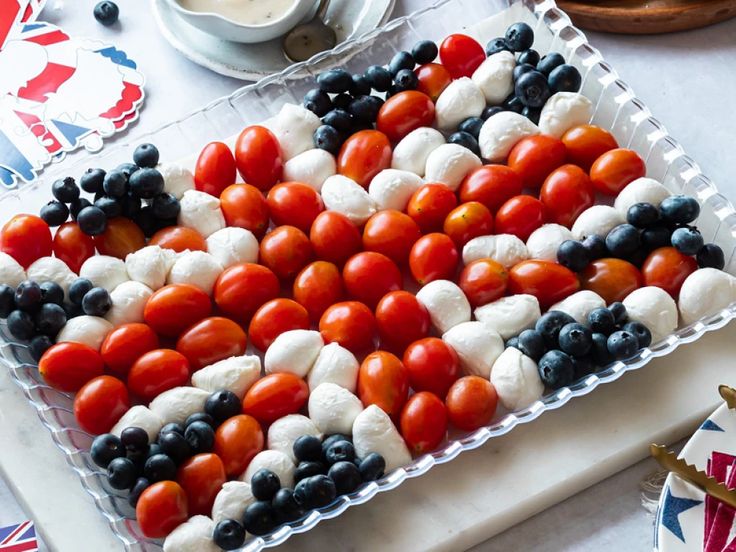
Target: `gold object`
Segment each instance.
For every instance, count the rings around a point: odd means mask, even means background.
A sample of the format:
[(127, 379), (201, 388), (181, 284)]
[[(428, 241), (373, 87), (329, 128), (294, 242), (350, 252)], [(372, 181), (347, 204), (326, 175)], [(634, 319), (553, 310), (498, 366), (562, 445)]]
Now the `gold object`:
[(719, 386), (719, 393), (720, 395), (726, 403), (729, 409), (736, 409), (736, 389), (723, 384)]

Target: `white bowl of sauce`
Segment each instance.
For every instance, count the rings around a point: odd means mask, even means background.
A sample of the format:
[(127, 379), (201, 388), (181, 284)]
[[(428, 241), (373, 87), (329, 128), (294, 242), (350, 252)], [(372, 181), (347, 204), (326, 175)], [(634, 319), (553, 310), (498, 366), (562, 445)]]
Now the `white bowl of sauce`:
[(286, 33), (302, 21), (315, 6), (315, 0), (168, 0), (169, 3), (180, 16), (191, 25), (207, 33), (229, 41), (245, 43), (255, 43), (268, 41)]

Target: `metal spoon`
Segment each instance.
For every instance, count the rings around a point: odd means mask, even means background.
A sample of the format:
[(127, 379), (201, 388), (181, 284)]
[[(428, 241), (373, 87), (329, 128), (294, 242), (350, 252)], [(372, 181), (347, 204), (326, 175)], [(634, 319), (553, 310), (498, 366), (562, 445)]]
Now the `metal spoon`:
[(320, 52), (333, 48), (338, 41), (334, 30), (323, 22), (330, 0), (321, 0), (314, 16), (309, 22), (299, 25), (290, 31), (284, 38), (282, 47), (285, 55), (291, 62), (303, 61)]

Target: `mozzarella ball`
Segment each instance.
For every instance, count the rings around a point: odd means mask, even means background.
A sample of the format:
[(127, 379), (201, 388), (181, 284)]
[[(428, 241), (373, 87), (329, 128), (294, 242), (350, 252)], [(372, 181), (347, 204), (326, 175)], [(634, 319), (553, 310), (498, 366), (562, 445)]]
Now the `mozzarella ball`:
[(22, 281), (27, 280), (25, 271), (21, 265), (12, 257), (8, 254), (4, 252), (0, 252), (0, 283), (5, 284), (15, 289)]
[(526, 247), (528, 252), (529, 258), (557, 262), (557, 251), (560, 245), (565, 241), (574, 239), (570, 230), (562, 225), (556, 224), (545, 224), (534, 230), (527, 240)]
[(516, 66), (516, 60), (513, 53), (506, 51), (502, 51), (488, 57), (475, 71), (472, 76), (472, 80), (481, 90), (485, 97), (486, 103), (493, 105), (501, 104), (514, 90), (514, 86), (513, 71)]
[(416, 294), (416, 298), (429, 312), (432, 325), (441, 333), (445, 333), (453, 327), (461, 323), (470, 321), (471, 315), (471, 307), (463, 291), (453, 282), (446, 280), (435, 280), (422, 287)]
[(49, 281), (57, 283), (63, 289), (66, 296), (68, 297), (68, 289), (70, 284), (78, 277), (68, 266), (65, 262), (60, 259), (53, 257), (42, 257), (33, 262), (26, 270), (26, 278), (39, 284)]
[(242, 520), (245, 511), (249, 505), (256, 501), (255, 497), (253, 496), (250, 484), (242, 481), (229, 481), (224, 483), (221, 489), (216, 496), (213, 504), (212, 513), (212, 518), (216, 524), (227, 519)]
[(672, 194), (666, 187), (656, 180), (645, 177), (640, 177), (631, 182), (619, 193), (614, 202), (614, 207), (618, 210), (622, 217), (626, 218), (629, 208), (637, 203), (649, 203), (658, 208), (661, 202)]
[(212, 295), (215, 282), (224, 269), (222, 265), (210, 254), (202, 251), (185, 251), (178, 256), (171, 269), (167, 278), (167, 283), (172, 284), (190, 284), (196, 286), (209, 295)]
[(465, 244), (462, 251), (463, 263), (466, 265), (476, 260), (483, 259), (491, 259), (501, 264), (507, 269), (529, 258), (529, 252), (525, 243), (516, 236), (511, 234), (499, 234), (477, 237), (472, 239)]
[(266, 373), (291, 373), (303, 378), (307, 376), (318, 356), (320, 351), (324, 344), (320, 332), (309, 330), (297, 329), (281, 333), (268, 348), (264, 356), (264, 364)]
[(486, 105), (486, 100), (480, 87), (468, 77), (462, 77), (451, 82), (442, 92), (435, 103), (436, 122), (439, 129), (446, 131), (454, 131), (461, 122), (467, 118), (480, 115)]
[(609, 231), (621, 224), (625, 223), (625, 219), (615, 208), (605, 205), (595, 205), (582, 212), (573, 224), (571, 231), (575, 239), (580, 240), (592, 235), (597, 235), (605, 238)]
[(142, 322), (145, 319), (143, 315), (145, 306), (148, 300), (153, 293), (152, 289), (142, 283), (133, 281), (127, 281), (117, 286), (110, 294), (112, 305), (110, 309), (105, 315), (105, 319), (115, 327), (125, 324)]
[(297, 438), (303, 435), (311, 435), (321, 439), (323, 436), (312, 420), (300, 414), (291, 414), (278, 419), (269, 426), (267, 437), (267, 445), (269, 449), (281, 451), (293, 461), (296, 461), (293, 451), (293, 445)]
[(334, 383), (353, 393), (356, 391), (359, 364), (353, 353), (336, 342), (332, 342), (322, 347), (307, 377), (307, 381), (311, 392), (322, 383)]
[(587, 320), (589, 313), (598, 308), (605, 308), (606, 304), (605, 300), (595, 292), (588, 290), (581, 290), (571, 295), (559, 302), (551, 306), (548, 310), (560, 311), (566, 313), (576, 320), (579, 324), (587, 325)]
[(392, 159), (392, 168), (411, 172), (421, 177), (425, 174), (426, 161), (429, 154), (441, 145), (445, 143), (445, 137), (437, 130), (430, 127), (421, 127), (412, 131), (399, 141), (394, 149)]
[(180, 200), (186, 192), (195, 189), (194, 177), (191, 171), (177, 163), (171, 163), (159, 167), (159, 170), (163, 177), (164, 181), (164, 190)]
[(422, 179), (414, 173), (407, 171), (392, 169), (386, 169), (381, 171), (371, 180), (368, 191), (371, 198), (373, 198), (378, 210), (395, 209), (393, 210), (403, 211), (412, 195), (422, 184)]
[(515, 144), (525, 137), (540, 134), (540, 129), (526, 117), (511, 111), (504, 111), (491, 116), (484, 122), (479, 135), (479, 144), (482, 158), (492, 162), (497, 163), (505, 160)]
[(56, 342), (73, 342), (85, 344), (98, 351), (105, 338), (113, 328), (112, 324), (103, 318), (94, 316), (83, 315), (69, 319), (65, 325), (60, 331), (56, 337)]
[(210, 394), (209, 392), (193, 387), (187, 386), (181, 386), (165, 391), (159, 395), (149, 404), (149, 408), (163, 420), (164, 425), (173, 422), (183, 424), (190, 415), (204, 411), (205, 403)]
[(258, 241), (252, 232), (246, 229), (237, 227), (227, 227), (213, 233), (206, 239), (207, 251), (224, 269), (238, 263), (257, 263), (259, 252), (259, 245)]
[(321, 432), (325, 434), (348, 434), (352, 432), (353, 422), (363, 409), (363, 405), (359, 398), (346, 389), (333, 383), (322, 383), (310, 393), (308, 404), (309, 416)]
[(428, 182), (438, 182), (447, 185), (451, 190), (455, 191), (460, 185), (467, 174), (482, 165), (481, 160), (473, 153), (468, 149), (458, 144), (443, 144), (431, 152), (427, 158), (425, 172), (425, 180)]
[(278, 114), (263, 125), (271, 131), (278, 140), (283, 159), (288, 160), (314, 147), (313, 134), (322, 123), (317, 115), (302, 106), (291, 103), (285, 103)]
[(329, 177), (335, 175), (337, 171), (335, 157), (327, 151), (318, 148), (314, 148), (303, 152), (290, 159), (284, 164), (283, 173), (283, 181), (293, 181), (305, 183), (320, 193), (324, 182)]
[(220, 208), (220, 200), (217, 198), (204, 192), (194, 190), (190, 190), (185, 192), (180, 201), (180, 212), (178, 218), (178, 224), (187, 227), (192, 228), (200, 233), (205, 238), (226, 226), (225, 218)]
[(321, 194), (326, 209), (338, 212), (346, 216), (350, 221), (359, 226), (365, 223), (377, 210), (375, 202), (364, 188), (351, 179), (342, 175), (335, 175), (327, 178), (322, 187)]
[(499, 399), (505, 408), (513, 412), (527, 407), (543, 396), (544, 386), (539, 375), (537, 364), (529, 357), (523, 354), (517, 349), (509, 346), (496, 360), (491, 371), (490, 380), (497, 392)]
[(103, 288), (111, 292), (122, 283), (130, 280), (124, 261), (114, 257), (102, 255), (95, 255), (86, 260), (81, 267), (79, 276), (90, 280), (94, 286)]
[(385, 472), (388, 473), (395, 469), (409, 464), (412, 460), (411, 455), (404, 441), (388, 415), (376, 405), (370, 405), (357, 416), (353, 424), (352, 433), (356, 454), (360, 459), (373, 452), (380, 454), (386, 462)]
[(218, 361), (195, 372), (191, 378), (193, 386), (211, 393), (224, 389), (229, 390), (242, 399), (249, 388), (260, 378), (261, 366), (260, 358), (255, 355), (244, 355), (231, 357)]
[(691, 324), (703, 317), (719, 311), (727, 307), (731, 302), (736, 301), (736, 278), (726, 272), (712, 268), (701, 268), (688, 276), (682, 285), (679, 295), (679, 311), (684, 324)]
[(581, 93), (565, 92), (557, 92), (549, 98), (542, 109), (539, 120), (539, 127), (542, 133), (556, 137), (561, 138), (566, 131), (574, 127), (589, 123), (593, 115), (593, 106), (591, 101)]
[(294, 461), (288, 456), (282, 452), (277, 450), (263, 450), (253, 457), (246, 470), (239, 479), (244, 482), (250, 484), (252, 478), (255, 473), (261, 469), (267, 469), (277, 475), (282, 487), (289, 488), (294, 488), (294, 475), (296, 468)]
[(163, 552), (220, 552), (220, 547), (216, 545), (212, 539), (215, 526), (214, 521), (208, 517), (201, 515), (195, 515), (176, 527), (166, 538), (163, 545)]
[(144, 284), (154, 291), (159, 289), (165, 285), (167, 276), (176, 259), (176, 252), (169, 249), (163, 249), (157, 245), (150, 245), (127, 255), (125, 261), (125, 265), (128, 276), (130, 279)]
[(674, 331), (678, 324), (678, 311), (675, 302), (669, 294), (661, 288), (653, 286), (646, 286), (633, 291), (622, 301), (626, 308), (629, 320), (641, 322), (649, 329), (652, 335), (652, 343), (656, 343)]
[(518, 294), (504, 297), (475, 309), (474, 314), (476, 319), (495, 331), (505, 340), (516, 336), (526, 329), (533, 328), (537, 320), (542, 316), (538, 300), (534, 296), (526, 294)]
[(143, 429), (147, 432), (150, 442), (155, 441), (161, 428), (164, 424), (162, 419), (155, 413), (145, 406), (141, 405), (135, 405), (130, 408), (117, 422), (109, 432), (119, 437), (124, 429), (131, 427), (139, 427)]
[(504, 342), (496, 331), (477, 321), (469, 321), (456, 325), (442, 336), (442, 340), (453, 348), (458, 355), (463, 369), (466, 374), (480, 376), (485, 378), (489, 377), (493, 363), (504, 350)]

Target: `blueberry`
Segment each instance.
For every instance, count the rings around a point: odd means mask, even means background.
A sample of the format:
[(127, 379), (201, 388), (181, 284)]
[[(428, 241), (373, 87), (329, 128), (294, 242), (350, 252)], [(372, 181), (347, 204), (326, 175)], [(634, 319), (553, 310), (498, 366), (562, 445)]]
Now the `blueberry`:
[(148, 453), (147, 457), (149, 458), (157, 454), (163, 454), (162, 450), (160, 446), (157, 442), (154, 442), (149, 445), (148, 449)]
[(588, 258), (591, 262), (598, 259), (608, 256), (608, 251), (605, 244), (605, 239), (598, 235), (593, 234), (593, 235), (588, 236), (581, 242), (586, 251)]
[(241, 413), (242, 407), (240, 399), (232, 391), (226, 390), (221, 390), (213, 393), (208, 397), (205, 403), (205, 412), (211, 416), (219, 424), (232, 417)]
[(69, 208), (64, 203), (54, 200), (43, 206), (40, 211), (40, 217), (51, 227), (56, 227), (66, 222), (69, 216)]
[(102, 317), (109, 311), (112, 306), (112, 301), (108, 291), (100, 287), (95, 287), (85, 294), (82, 301), (82, 309), (86, 315)]
[(643, 324), (637, 321), (630, 321), (622, 327), (623, 332), (628, 332), (632, 334), (636, 337), (639, 349), (640, 348), (648, 347), (652, 341), (652, 335), (649, 329)]
[(628, 315), (625, 307), (623, 303), (619, 302), (614, 302), (608, 306), (614, 317), (615, 321), (617, 325), (623, 325), (628, 319)]
[(411, 53), (417, 64), (422, 65), (428, 63), (430, 63), (435, 60), (438, 54), (438, 47), (432, 40), (423, 40), (416, 43), (413, 47)]
[(91, 206), (93, 204), (86, 198), (81, 198), (81, 197), (70, 204), (70, 213), (73, 220), (77, 221), (78, 217), (82, 210), (86, 208)]
[(101, 468), (105, 469), (113, 459), (125, 457), (125, 448), (118, 436), (108, 433), (99, 435), (93, 440), (90, 450), (90, 454), (94, 463)]
[(332, 107), (332, 102), (328, 94), (318, 88), (314, 88), (306, 93), (303, 100), (303, 106), (307, 109), (311, 111), (319, 117), (324, 116)]
[(392, 75), (386, 68), (376, 65), (372, 65), (365, 71), (364, 76), (373, 89), (379, 92), (387, 92), (392, 83)]
[(69, 298), (73, 305), (81, 306), (84, 297), (94, 286), (91, 281), (85, 278), (78, 278), (73, 281), (69, 287)]
[(104, 170), (99, 168), (89, 168), (80, 178), (80, 185), (83, 190), (89, 193), (96, 193), (102, 190), (104, 179), (106, 174)]
[(697, 229), (689, 227), (682, 227), (675, 229), (671, 236), (671, 245), (684, 255), (695, 255), (701, 250), (704, 245), (704, 240), (701, 234)]
[(95, 19), (101, 24), (105, 26), (110, 26), (117, 22), (119, 17), (119, 8), (115, 3), (109, 0), (103, 0), (95, 5), (93, 12)]
[(159, 229), (160, 221), (154, 214), (152, 205), (143, 206), (133, 220), (141, 229), (146, 237), (151, 237)]
[(163, 192), (155, 197), (152, 204), (153, 213), (157, 218), (165, 220), (177, 218), (180, 212), (180, 202), (175, 196), (167, 192)]
[(496, 114), (504, 111), (504, 108), (499, 106), (488, 106), (481, 112), (481, 119), (484, 121)]
[(333, 127), (328, 125), (322, 125), (314, 132), (314, 143), (316, 147), (327, 151), (335, 155), (337, 155), (342, 144), (342, 139), (339, 131)]
[(130, 176), (129, 182), (131, 193), (135, 196), (144, 199), (150, 199), (162, 193), (164, 189), (164, 178), (157, 169), (145, 167), (138, 170)]
[(502, 106), (503, 110), (513, 112), (520, 113), (524, 110), (525, 105), (519, 97), (513, 94), (512, 94), (503, 102)]
[(6, 319), (12, 311), (16, 309), (15, 298), (15, 290), (11, 287), (5, 284), (0, 284), (0, 319)]
[(592, 338), (591, 357), (596, 366), (600, 368), (605, 367), (615, 360), (613, 356), (609, 352), (607, 344), (608, 340), (608, 336), (603, 333), (593, 333)]
[(687, 224), (696, 220), (700, 212), (700, 206), (694, 198), (682, 195), (676, 195), (665, 198), (660, 204), (659, 208), (662, 219), (670, 223), (683, 224)]
[(188, 442), (182, 434), (172, 431), (164, 433), (162, 432), (159, 436), (159, 445), (161, 448), (162, 453), (168, 455), (176, 464), (180, 464), (191, 456), (191, 449)]
[(640, 229), (650, 228), (658, 222), (659, 218), (659, 210), (653, 205), (649, 203), (641, 202), (633, 205), (628, 209), (626, 218), (628, 223)]
[(593, 358), (589, 355), (579, 357), (573, 357), (574, 371), (574, 380), (576, 381), (594, 372), (595, 364)]
[(103, 191), (108, 197), (117, 198), (121, 198), (126, 194), (126, 190), (128, 179), (124, 173), (120, 171), (114, 170), (106, 174), (103, 181)]
[(239, 549), (244, 544), (246, 533), (242, 524), (235, 520), (230, 519), (226, 519), (219, 522), (215, 527), (213, 534), (213, 540), (216, 545), (222, 549), (227, 551)]
[(195, 422), (203, 422), (210, 426), (212, 429), (216, 429), (217, 425), (214, 420), (210, 415), (203, 412), (199, 412), (191, 415), (186, 419), (184, 426), (188, 427)]
[(629, 359), (635, 356), (639, 350), (639, 346), (637, 338), (634, 334), (627, 331), (617, 331), (610, 335), (608, 338), (607, 344), (609, 352), (616, 360), (624, 360)]
[(32, 312), (38, 309), (41, 304), (43, 296), (43, 293), (40, 286), (35, 282), (27, 280), (20, 283), (16, 289), (15, 296), (15, 303), (18, 309), (25, 311)]
[(542, 57), (537, 66), (537, 70), (547, 76), (557, 67), (565, 63), (564, 57), (560, 54), (556, 52), (552, 52)]
[(121, 441), (126, 448), (147, 448), (149, 443), (149, 438), (147, 433), (143, 428), (132, 426), (130, 427), (126, 427), (121, 433)]
[(143, 492), (150, 486), (150, 482), (144, 477), (139, 477), (135, 482), (133, 486), (130, 491), (128, 498), (128, 502), (131, 507), (135, 508), (140, 497)]
[(347, 110), (352, 116), (354, 122), (361, 122), (370, 123), (372, 129), (372, 123), (376, 121), (379, 110), (383, 104), (383, 100), (382, 100), (376, 96), (366, 95), (356, 97), (356, 98), (351, 101), (347, 109)]
[(353, 83), (352, 76), (349, 72), (343, 69), (337, 68), (322, 72), (317, 78), (317, 84), (322, 91), (328, 93), (338, 93), (347, 92)]
[(487, 43), (485, 50), (487, 57), (502, 51), (507, 51), (511, 52), (512, 50), (505, 38), (501, 37), (496, 38), (492, 39)]
[(483, 126), (484, 120), (479, 117), (469, 117), (461, 122), (458, 127), (458, 131), (467, 133), (477, 140), (482, 126)]
[(107, 478), (111, 487), (118, 490), (130, 489), (136, 481), (137, 477), (137, 471), (133, 461), (123, 457), (119, 457), (111, 460), (107, 467)]
[(38, 362), (46, 351), (54, 345), (54, 341), (48, 335), (37, 335), (31, 339), (28, 346), (29, 354), (34, 361)]
[(338, 109), (347, 109), (351, 102), (352, 102), (353, 98), (350, 94), (346, 93), (341, 93), (334, 97), (332, 101), (332, 107)]
[(415, 66), (415, 60), (409, 52), (404, 51), (400, 51), (393, 56), (388, 65), (388, 71), (395, 80), (397, 75), (401, 70), (413, 70)]
[(293, 451), (294, 455), (298, 461), (320, 461), (322, 456), (322, 444), (319, 438), (312, 435), (302, 435), (295, 440), (293, 446)]
[(135, 197), (130, 194), (126, 194), (118, 203), (119, 203), (121, 211), (120, 215), (133, 220), (137, 217), (141, 209), (141, 202), (140, 198)]
[(257, 501), (250, 504), (246, 509), (243, 519), (243, 523), (244, 527), (247, 532), (257, 536), (266, 534), (276, 527), (277, 523), (277, 518), (276, 513), (270, 502), (262, 501)]
[(185, 432), (185, 428), (180, 424), (175, 422), (171, 422), (163, 426), (159, 432), (159, 441), (161, 440), (161, 436), (165, 435), (167, 433), (177, 433), (182, 436), (183, 436)]
[(579, 272), (589, 265), (590, 260), (587, 250), (581, 242), (574, 240), (565, 240), (560, 245), (557, 252), (557, 259), (560, 264), (575, 272)]
[(551, 310), (540, 317), (535, 324), (535, 328), (543, 337), (548, 348), (556, 348), (558, 345), (558, 336), (561, 328), (567, 324), (576, 322), (571, 316), (564, 312)]
[(535, 66), (528, 64), (517, 64), (513, 71), (513, 80), (515, 81), (519, 79), (523, 74), (533, 71), (535, 71)]
[(581, 75), (577, 68), (568, 64), (563, 64), (554, 68), (549, 74), (549, 86), (553, 93), (560, 92), (577, 92), (580, 90), (582, 79)]
[(700, 268), (713, 268), (721, 270), (725, 267), (725, 257), (722, 248), (712, 242), (704, 245), (697, 253), (697, 261)]
[(395, 76), (394, 78), (397, 91), (402, 91), (413, 90), (417, 88), (419, 82), (418, 78), (412, 69), (401, 69)]
[(152, 483), (169, 480), (176, 480), (177, 472), (177, 466), (173, 459), (165, 454), (157, 454), (148, 457), (144, 464), (143, 471), (144, 476)]
[(8, 329), (12, 336), (20, 340), (29, 340), (36, 335), (35, 326), (32, 315), (22, 310), (14, 310), (8, 315), (7, 322)]
[(346, 132), (351, 129), (353, 122), (353, 117), (348, 111), (341, 109), (333, 109), (325, 115), (322, 119), (323, 124), (331, 126), (339, 131)]
[(517, 64), (527, 64), (536, 67), (540, 60), (540, 54), (536, 50), (532, 49), (527, 49), (519, 54), (517, 60)]
[(353, 462), (343, 461), (339, 461), (332, 465), (329, 470), (327, 475), (334, 482), (337, 495), (349, 494), (357, 489), (361, 485), (362, 481), (361, 475), (358, 467)]
[(616, 322), (613, 313), (607, 308), (596, 308), (589, 313), (587, 317), (587, 323), (593, 333), (600, 333), (608, 336), (616, 330)]
[(568, 385), (573, 381), (575, 369), (573, 361), (571, 357), (565, 353), (559, 350), (550, 350), (540, 360), (538, 366), (539, 375), (543, 383), (548, 387), (552, 389), (558, 389)]
[(322, 462), (312, 461), (301, 461), (296, 468), (294, 475), (294, 480), (297, 482), (309, 477), (320, 474), (324, 474), (326, 471), (326, 467)]
[(519, 349), (519, 340), (517, 336), (511, 338), (505, 342), (505, 348), (514, 348)]
[(123, 210), (121, 202), (111, 197), (104, 196), (94, 201), (94, 206), (102, 210), (108, 219), (114, 218), (121, 215)]
[(295, 520), (303, 515), (303, 511), (299, 504), (295, 501), (293, 489), (283, 488), (278, 490), (278, 491), (273, 498), (272, 505), (280, 522), (287, 522)]
[(352, 441), (349, 437), (343, 434), (336, 433), (328, 436), (324, 439), (322, 443), (322, 447), (323, 455), (327, 449), (335, 443), (339, 441)]
[(68, 204), (79, 198), (80, 194), (79, 188), (76, 184), (74, 179), (70, 177), (65, 177), (67, 178), (56, 180), (52, 186), (52, 194), (58, 201), (63, 203)]
[(140, 167), (155, 167), (159, 161), (159, 152), (155, 145), (147, 142), (136, 147), (133, 154), (133, 160), (136, 165)]
[(622, 224), (613, 228), (608, 234), (605, 239), (606, 246), (612, 256), (620, 258), (626, 258), (638, 250), (640, 246), (640, 239), (639, 230), (630, 224)]
[(362, 459), (359, 466), (359, 470), (363, 481), (365, 482), (377, 480), (384, 475), (386, 465), (385, 460), (380, 454), (374, 452), (369, 454)]
[(590, 330), (581, 324), (577, 323), (572, 323), (566, 325), (561, 328), (558, 338), (559, 346), (562, 351), (573, 357), (582, 357), (589, 353), (592, 343), (592, 335)]
[(671, 246), (671, 241), (672, 229), (664, 225), (657, 225), (643, 230), (640, 236), (640, 241), (642, 248), (646, 251), (650, 251), (662, 247)]
[(534, 33), (531, 27), (527, 23), (519, 22), (510, 26), (505, 33), (505, 39), (513, 51), (518, 52), (528, 50), (533, 45), (534, 39)]
[(541, 108), (550, 96), (550, 90), (545, 75), (536, 70), (522, 74), (515, 83), (514, 92), (524, 106), (536, 108)]
[(525, 106), (520, 114), (527, 118), (535, 124), (538, 124), (540, 119), (541, 113), (541, 108), (534, 108), (527, 106)]
[(296, 487), (294, 493), (294, 497), (297, 503), (308, 509), (319, 508), (330, 504), (335, 498), (337, 494), (334, 482), (326, 475), (321, 474), (310, 477), (299, 482)]
[(193, 453), (196, 454), (209, 452), (213, 449), (215, 440), (215, 432), (211, 425), (204, 421), (194, 421), (187, 424), (184, 435)]
[(35, 315), (35, 325), (38, 331), (42, 334), (51, 337), (55, 337), (64, 326), (67, 321), (66, 313), (60, 305), (52, 303), (42, 305)]
[(534, 329), (527, 329), (522, 331), (517, 338), (518, 342), (516, 346), (522, 353), (536, 361), (540, 359), (546, 351), (545, 341), (542, 335)]
[(107, 227), (107, 218), (104, 212), (96, 206), (89, 206), (83, 208), (79, 213), (77, 219), (80, 230), (84, 233), (91, 236), (96, 236), (104, 233)]
[(459, 131), (450, 135), (447, 139), (448, 143), (457, 144), (466, 148), (479, 157), (480, 157), (480, 150), (478, 142), (469, 132)]
[(352, 462), (355, 457), (355, 450), (353, 444), (346, 440), (341, 440), (335, 442), (325, 449), (324, 458), (328, 465), (331, 465), (339, 461), (347, 461)]
[(279, 478), (273, 471), (263, 468), (261, 468), (252, 475), (250, 482), (252, 494), (257, 500), (270, 501), (281, 487), (281, 483)]

